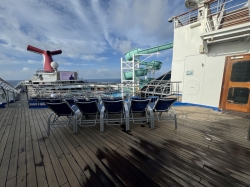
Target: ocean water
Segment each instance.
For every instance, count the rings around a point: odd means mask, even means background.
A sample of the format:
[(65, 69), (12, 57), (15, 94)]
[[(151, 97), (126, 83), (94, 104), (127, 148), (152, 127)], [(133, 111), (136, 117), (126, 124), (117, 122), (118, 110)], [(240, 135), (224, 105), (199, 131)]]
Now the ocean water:
[(121, 79), (87, 79), (85, 80), (84, 78), (84, 81), (91, 82), (98, 82), (113, 83), (121, 83)]
[(19, 84), (18, 83), (22, 81), (23, 80), (4, 80), (14, 87), (15, 87)]
[[(85, 80), (84, 78), (84, 81), (89, 82), (98, 82), (113, 83), (120, 83), (121, 81), (121, 79), (87, 79)], [(22, 81), (23, 80), (4, 80), (14, 87), (15, 87), (19, 84), (18, 83)]]

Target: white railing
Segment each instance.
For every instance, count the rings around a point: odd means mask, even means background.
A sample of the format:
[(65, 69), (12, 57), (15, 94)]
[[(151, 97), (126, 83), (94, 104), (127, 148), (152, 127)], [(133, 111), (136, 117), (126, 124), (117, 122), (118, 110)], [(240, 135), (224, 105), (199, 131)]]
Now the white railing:
[(174, 27), (176, 28), (184, 26), (189, 24), (194, 23), (200, 20), (201, 18), (202, 20), (203, 10), (204, 7), (200, 7), (198, 8), (185, 13), (178, 16), (174, 17)]
[[(244, 10), (239, 10), (244, 7), (247, 8), (250, 13), (250, 0), (244, 0), (243, 2), (239, 3), (235, 0), (219, 0), (215, 1), (211, 1), (212, 3), (205, 4), (205, 6), (203, 6), (177, 16), (173, 17), (174, 23), (174, 27), (177, 28), (197, 22), (201, 21), (202, 20), (206, 20), (205, 25), (205, 32), (209, 32), (220, 29), (221, 28), (223, 19), (227, 18), (227, 14), (229, 13), (233, 16), (233, 12), (237, 10), (237, 14), (247, 10), (243, 9)], [(236, 23), (240, 21), (245, 18), (249, 17), (249, 13), (247, 17), (246, 17), (237, 18), (231, 21), (231, 23)]]
[[(218, 1), (217, 5), (212, 6), (211, 5), (209, 10), (208, 8), (208, 12), (211, 12), (207, 15), (207, 19), (205, 31), (208, 32), (209, 32), (220, 29), (221, 28), (223, 24), (223, 20), (224, 20), (230, 16), (233, 16), (237, 14), (243, 13), (243, 12), (247, 11), (246, 6), (248, 2), (249, 5), (249, 1), (247, 0), (246, 0), (243, 2), (236, 4), (238, 3), (234, 0), (224, 0), (222, 1)], [(227, 24), (235, 24), (239, 23), (244, 19), (249, 18), (249, 14), (248, 15), (244, 17), (244, 16), (239, 18), (235, 18), (230, 21), (227, 22)], [(249, 12), (249, 8), (248, 11)]]
[(9, 106), (9, 102), (13, 101), (13, 102), (19, 98), (19, 96), (20, 92), (15, 88), (7, 82), (4, 80), (0, 78), (0, 103), (1, 103), (0, 105), (5, 104), (7, 105), (5, 106)]
[(153, 92), (149, 89), (143, 91), (133, 84), (129, 85), (130, 84), (120, 84), (90, 83), (83, 83), (77, 87), (73, 87), (77, 85), (72, 85), (71, 89), (65, 89), (65, 87), (61, 85), (45, 86), (28, 86), (27, 96), (30, 101), (35, 99), (39, 100), (46, 99), (50, 99), (53, 92), (53, 97), (60, 99), (71, 99), (83, 97), (122, 97), (123, 99), (127, 99), (132, 96), (138, 95), (142, 97), (142, 98), (147, 97), (150, 95), (152, 96), (167, 97), (173, 95), (178, 99), (180, 94), (179, 87), (179, 82), (168, 82), (170, 81), (162, 82), (161, 80), (161, 84), (159, 84), (156, 82), (147, 87), (153, 88)]
[(223, 15), (224, 17), (225, 9), (225, 3), (223, 3), (223, 4), (217, 18), (217, 23), (218, 23), (215, 28), (215, 30), (219, 29), (219, 27), (222, 21)]

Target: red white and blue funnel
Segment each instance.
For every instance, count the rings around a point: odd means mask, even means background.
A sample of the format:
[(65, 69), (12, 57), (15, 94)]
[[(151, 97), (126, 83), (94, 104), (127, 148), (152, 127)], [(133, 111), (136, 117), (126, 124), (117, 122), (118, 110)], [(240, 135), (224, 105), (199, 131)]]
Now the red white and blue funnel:
[(52, 56), (53, 55), (61, 54), (62, 52), (61, 50), (51, 51), (45, 51), (38, 48), (34, 47), (30, 45), (28, 45), (27, 50), (30, 51), (43, 55), (44, 60), (43, 63), (44, 67), (44, 71), (51, 72), (53, 72), (53, 68), (51, 66), (51, 62), (53, 61)]

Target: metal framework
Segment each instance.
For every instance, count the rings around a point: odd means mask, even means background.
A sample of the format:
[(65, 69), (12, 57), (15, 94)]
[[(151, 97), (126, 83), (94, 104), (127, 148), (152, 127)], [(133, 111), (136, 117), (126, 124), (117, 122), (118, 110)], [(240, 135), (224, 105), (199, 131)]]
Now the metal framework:
[[(121, 81), (123, 90), (122, 93), (125, 94), (128, 92), (131, 93), (137, 93), (140, 89), (140, 83), (142, 84), (140, 80), (140, 77), (142, 76), (136, 76), (135, 72), (139, 70), (143, 70), (147, 71), (146, 75), (144, 77), (145, 80), (149, 75), (152, 78), (154, 78), (155, 74), (155, 69), (151, 67), (152, 68), (145, 66), (147, 67), (141, 68), (140, 62), (141, 63), (146, 61), (146, 60), (154, 55), (159, 54), (159, 52), (155, 52), (157, 53), (143, 54), (133, 54), (133, 57), (131, 61), (123, 61), (122, 57), (121, 60)], [(125, 79), (124, 74), (127, 72), (131, 72), (132, 74), (132, 78), (128, 80), (129, 79)], [(140, 60), (141, 55), (142, 56), (146, 56), (147, 57), (142, 60)], [(126, 95), (122, 95), (122, 97), (126, 97)]]

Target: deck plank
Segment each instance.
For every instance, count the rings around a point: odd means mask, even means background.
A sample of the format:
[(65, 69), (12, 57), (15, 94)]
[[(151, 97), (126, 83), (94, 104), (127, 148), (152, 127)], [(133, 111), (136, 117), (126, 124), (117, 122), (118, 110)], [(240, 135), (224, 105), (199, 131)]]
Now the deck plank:
[(43, 142), (44, 140), (41, 131), (40, 132), (39, 122), (37, 119), (37, 110), (33, 110), (32, 113), (33, 122), (32, 120), (34, 127), (32, 130), (33, 142), (34, 163), (35, 163), (36, 173), (37, 183), (38, 187), (41, 186), (48, 186), (45, 170), (43, 156), (41, 152), (40, 146)]
[[(68, 136), (69, 141), (74, 143), (73, 144), (76, 146), (76, 150), (82, 158), (83, 160), (80, 159), (77, 154), (74, 154), (76, 160), (78, 160), (78, 162), (84, 162), (89, 165), (87, 165), (84, 170), (87, 170), (84, 172), (88, 172), (88, 170), (90, 171), (91, 175), (92, 176), (88, 176), (89, 180), (92, 181), (94, 176), (93, 175), (95, 172), (97, 176), (97, 177), (102, 180), (107, 176), (112, 180), (112, 182), (118, 186), (122, 186), (117, 181), (113, 179), (110, 174), (101, 163), (95, 156), (89, 148), (85, 145), (85, 141), (84, 141), (76, 136), (72, 137), (72, 132), (73, 131), (69, 128), (67, 128), (68, 132), (64, 131), (65, 134), (70, 134), (71, 136)], [(112, 186), (113, 185), (109, 183), (108, 186)], [(70, 150), (74, 150), (72, 146)], [(63, 139), (66, 139), (64, 136)], [(103, 182), (106, 183), (107, 181)]]
[[(157, 163), (154, 163), (154, 165), (161, 164), (166, 166), (167, 165), (169, 166), (165, 168), (160, 168), (165, 170), (165, 172), (168, 172), (168, 175), (172, 175), (175, 179), (176, 178), (175, 176), (178, 172), (181, 176), (181, 173), (177, 171), (173, 172), (174, 170), (169, 168), (172, 166), (166, 163), (164, 158), (159, 157), (159, 154), (160, 148), (156, 146), (158, 145), (151, 144), (150, 142), (145, 141), (141, 141), (139, 137), (138, 136), (138, 141), (130, 141), (131, 139), (130, 135), (128, 135), (127, 140), (128, 140), (127, 145), (129, 146), (121, 146), (125, 148), (125, 147), (128, 149), (134, 149), (137, 147), (138, 147), (137, 150), (138, 152), (140, 149), (144, 150), (145, 153), (146, 151), (145, 155), (149, 155), (155, 159), (157, 158)], [(190, 179), (189, 183), (196, 183), (196, 184), (198, 183), (194, 181), (190, 182), (191, 181)], [(135, 137), (135, 135), (133, 132), (133, 137)], [(147, 136), (147, 139), (149, 139), (151, 138)], [(198, 181), (201, 178), (197, 178)], [(190, 178), (190, 176), (187, 177)], [(184, 176), (183, 178), (185, 179)], [(119, 137), (121, 137), (120, 135)], [(141, 152), (143, 151), (139, 151)], [(170, 172), (172, 173), (169, 173)]]
[(17, 113), (16, 113), (10, 109), (11, 113), (9, 115), (9, 120), (5, 122), (8, 127), (5, 129), (5, 133), (4, 136), (1, 141), (2, 149), (1, 147), (2, 155), (2, 159), (0, 169), (1, 178), (0, 183), (0, 187), (3, 186), (5, 186), (7, 180), (9, 165), (11, 157), (11, 151), (12, 153), (14, 135), (16, 127), (16, 125)]
[(26, 163), (26, 123), (25, 114), (25, 110), (24, 108), (20, 108), (19, 111), (19, 118), (22, 118), (17, 120), (19, 120), (18, 126), (19, 124), (20, 128), (20, 135), (19, 139), (18, 160), (17, 180), (17, 186), (26, 187), (27, 180), (26, 175), (27, 175), (26, 170), (27, 172)]
[(27, 187), (36, 187), (37, 185), (36, 170), (35, 166), (34, 153), (33, 147), (35, 140), (36, 136), (35, 135), (35, 131), (33, 125), (32, 111), (27, 109), (26, 108), (26, 112), (25, 119), (27, 124), (26, 129), (26, 156), (27, 174)]
[(0, 108), (0, 140), (1, 140), (3, 135), (5, 131), (4, 130), (7, 126), (5, 122), (8, 120), (8, 116), (10, 115), (8, 110), (3, 109), (5, 108)]
[[(52, 138), (54, 142), (58, 147), (57, 148), (57, 152), (59, 152), (58, 156), (59, 155), (64, 154), (66, 157), (72, 169), (76, 175), (77, 178), (80, 183), (85, 186), (89, 186), (86, 184), (90, 182), (88, 180), (87, 182), (86, 176), (82, 173), (83, 169), (82, 171), (79, 166), (81, 166), (79, 163), (79, 160), (75, 160), (78, 161), (78, 162), (74, 162), (75, 157), (74, 159), (72, 156), (72, 155), (71, 151), (68, 150), (68, 147), (73, 147), (67, 140), (66, 142), (62, 139), (64, 139), (66, 140), (68, 138), (62, 135), (61, 136), (63, 137), (59, 138), (55, 139), (56, 138)], [(47, 136), (47, 132), (45, 127), (47, 127), (46, 124), (46, 117), (45, 119), (41, 112), (40, 114), (40, 118), (41, 126), (40, 126), (43, 132), (43, 136), (46, 138)], [(61, 176), (63, 174), (61, 173), (60, 173), (58, 169), (62, 169), (58, 165), (53, 168), (56, 169), (57, 169), (57, 174), (58, 172)], [(45, 140), (46, 144), (48, 144), (47, 142), (48, 139)], [(51, 155), (53, 156), (57, 155), (55, 154)], [(72, 151), (74, 151), (74, 147), (73, 149)], [(56, 159), (55, 157), (54, 160)], [(65, 182), (60, 182), (63, 183)], [(60, 152), (59, 150), (60, 148)]]
[[(53, 147), (52, 148), (51, 143), (47, 137), (47, 133), (45, 129), (44, 128), (42, 119), (40, 115), (41, 111), (38, 110), (36, 114), (36, 119), (38, 122), (39, 127), (41, 134), (43, 138), (39, 140), (39, 144), (41, 152), (43, 158), (43, 162), (46, 175), (47, 183), (48, 181), (48, 186), (58, 186), (67, 182), (66, 180), (62, 178), (62, 179), (56, 177), (56, 175), (54, 171), (55, 168), (58, 169), (56, 168), (58, 167), (54, 167), (54, 162), (52, 165), (52, 160), (55, 161), (55, 158), (51, 158), (56, 155), (52, 153), (54, 152)], [(59, 169), (61, 169), (60, 167), (59, 165)], [(57, 161), (56, 163), (58, 163)], [(56, 166), (58, 166), (57, 164)], [(62, 176), (63, 178), (63, 175)]]
[(12, 110), (5, 110), (7, 115), (8, 112), (8, 115), (3, 116), (4, 119), (2, 121), (2, 126), (0, 134), (1, 135), (0, 140), (1, 144), (0, 142), (0, 167), (2, 163), (3, 153), (4, 155), (4, 150), (6, 146), (9, 134), (10, 134), (10, 130), (12, 126), (12, 124), (11, 126), (14, 116), (14, 112), (13, 114)]
[(178, 123), (178, 128), (175, 130), (173, 121), (165, 120), (161, 122), (155, 122), (156, 128), (151, 130), (149, 124), (137, 125), (131, 123), (131, 132), (124, 132), (124, 126), (105, 126), (105, 132), (99, 132), (99, 125), (86, 128), (80, 128), (77, 134), (72, 134), (72, 126), (57, 128), (52, 128), (49, 137), (47, 133), (47, 119), (51, 111), (47, 109), (28, 109), (24, 95), (21, 100), (15, 103), (11, 103), (8, 108), (0, 108), (0, 187), (9, 186), (104, 186), (211, 186), (250, 186), (250, 142), (245, 138), (250, 121), (249, 115), (230, 112), (223, 113), (197, 107), (176, 107)]
[[(142, 185), (146, 182), (141, 181), (141, 179), (136, 177), (135, 173), (139, 174), (139, 171), (134, 168), (130, 168), (131, 162), (128, 160), (118, 160), (123, 157), (119, 157), (121, 156), (114, 154), (111, 149), (110, 151), (107, 147), (103, 147), (103, 145), (100, 141), (96, 141), (92, 135), (85, 132), (89, 129), (83, 130), (85, 131), (81, 131), (80, 135), (82, 139), (86, 142), (88, 146), (91, 150), (97, 157), (99, 159), (112, 171), (121, 178), (123, 177), (122, 181), (126, 181), (126, 185), (132, 185), (128, 183), (128, 181), (138, 185)], [(129, 177), (130, 181), (128, 179)]]
[[(159, 167), (158, 163), (155, 163), (152, 157), (143, 150), (139, 149), (139, 156), (141, 152), (141, 156), (139, 158), (131, 153), (128, 149), (134, 149), (138, 150), (137, 147), (133, 146), (134, 145), (127, 142), (126, 146), (121, 146), (114, 140), (109, 142), (108, 140), (112, 140), (107, 137), (109, 136), (104, 136), (104, 133), (98, 133), (100, 134), (96, 134), (96, 138), (100, 139), (99, 143), (100, 142), (106, 143), (109, 146), (115, 143), (117, 148), (113, 150), (112, 147), (114, 147), (114, 145), (110, 147), (112, 149), (109, 151), (115, 151), (118, 156), (119, 154), (119, 159), (124, 158), (130, 160), (132, 163), (132, 165), (141, 170), (140, 172), (151, 169), (153, 174), (147, 174), (147, 178), (151, 178), (159, 183), (158, 185), (165, 184), (165, 180), (166, 180), (173, 185), (177, 186), (179, 185), (173, 181), (175, 180), (170, 178), (172, 177), (167, 178), (162, 177), (165, 175), (166, 177), (166, 171), (163, 171), (163, 167), (159, 170), (158, 171)], [(85, 133), (92, 134), (90, 129), (87, 130), (91, 132), (87, 132)], [(172, 174), (168, 173), (168, 177)], [(178, 182), (183, 184), (181, 185), (185, 185), (180, 181)], [(142, 160), (142, 154), (144, 154), (143, 158)], [(125, 147), (129, 148), (125, 150)], [(173, 177), (173, 178), (177, 179), (174, 176)], [(117, 137), (114, 138), (117, 139)]]

